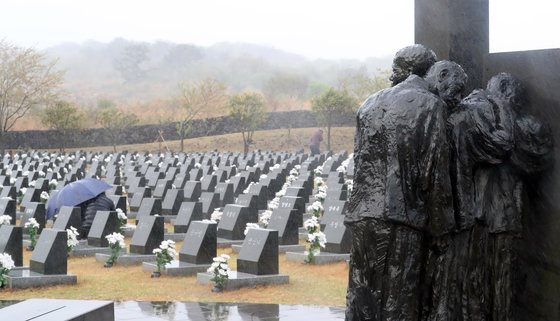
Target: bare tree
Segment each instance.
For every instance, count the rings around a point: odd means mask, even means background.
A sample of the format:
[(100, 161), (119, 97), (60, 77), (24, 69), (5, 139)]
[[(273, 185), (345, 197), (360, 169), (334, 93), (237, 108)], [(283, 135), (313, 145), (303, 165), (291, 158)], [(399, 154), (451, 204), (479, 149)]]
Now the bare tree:
[(116, 153), (116, 146), (124, 132), (139, 122), (138, 117), (134, 114), (129, 112), (125, 112), (120, 110), (115, 107), (106, 107), (100, 111), (97, 116), (97, 121), (101, 126), (107, 130), (107, 133), (112, 143), (114, 152)]
[(70, 135), (74, 135), (84, 129), (85, 114), (76, 104), (65, 101), (58, 101), (42, 110), (41, 116), (41, 122), (58, 133), (59, 137), (60, 151), (63, 152), (65, 147), (65, 143)]
[(202, 112), (215, 112), (220, 108), (226, 106), (227, 102), (226, 85), (213, 78), (207, 78), (201, 81), (189, 83), (183, 83), (179, 85), (181, 92), (179, 99), (180, 103), (180, 119), (176, 127), (180, 140), (181, 151), (184, 151), (184, 140), (191, 129), (193, 119), (197, 117)]
[(347, 91), (330, 88), (320, 96), (313, 99), (312, 102), (312, 111), (315, 115), (318, 122), (322, 125), (327, 126), (327, 149), (330, 150), (331, 146), (331, 128), (339, 119), (353, 114), (359, 104), (356, 99), (350, 95)]
[(229, 104), (231, 118), (238, 124), (238, 128), (242, 134), (244, 145), (244, 153), (248, 154), (249, 146), (254, 143), (253, 138), (255, 130), (260, 126), (260, 124), (266, 121), (267, 115), (265, 111), (265, 105), (262, 96), (257, 93), (243, 93), (231, 97)]
[(45, 105), (57, 97), (57, 88), (62, 83), (64, 71), (55, 70), (56, 60), (48, 60), (44, 54), (38, 52), (32, 48), (28, 48), (20, 47), (4, 41), (0, 39), (0, 145), (3, 153), (4, 147), (3, 140), (5, 135), (15, 124), (20, 119), (34, 106)]

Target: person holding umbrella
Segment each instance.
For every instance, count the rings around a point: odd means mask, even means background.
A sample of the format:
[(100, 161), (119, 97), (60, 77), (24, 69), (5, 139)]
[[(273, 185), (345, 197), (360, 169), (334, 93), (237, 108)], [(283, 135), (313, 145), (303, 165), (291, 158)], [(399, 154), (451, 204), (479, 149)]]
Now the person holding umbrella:
[(47, 219), (53, 218), (60, 210), (61, 206), (73, 206), (81, 208), (82, 225), (77, 228), (79, 232), (78, 239), (86, 239), (97, 211), (115, 211), (115, 204), (103, 193), (112, 186), (95, 178), (87, 178), (70, 183), (51, 197), (47, 205)]

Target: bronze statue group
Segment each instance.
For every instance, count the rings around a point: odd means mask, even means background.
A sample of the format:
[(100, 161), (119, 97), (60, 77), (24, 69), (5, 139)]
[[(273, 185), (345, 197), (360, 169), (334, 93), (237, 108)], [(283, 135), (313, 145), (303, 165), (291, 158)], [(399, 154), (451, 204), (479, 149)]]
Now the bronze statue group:
[(523, 85), (511, 74), (501, 73), (489, 79), (486, 90), (478, 89), (465, 96), (467, 76), (460, 65), (450, 61), (438, 61), (432, 51), (419, 44), (401, 49), (393, 60), (392, 87), (378, 92), (369, 97), (358, 110), (354, 157), (355, 165), (354, 190), (348, 206), (345, 223), (352, 231), (353, 241), (350, 265), (346, 320), (392, 320), (396, 321), (437, 320), (464, 320), (481, 321), (514, 320), (514, 303), (522, 276), (517, 273), (516, 242), (520, 241), (524, 211), (524, 189), (553, 164), (551, 132), (548, 127), (529, 114), (527, 96)]

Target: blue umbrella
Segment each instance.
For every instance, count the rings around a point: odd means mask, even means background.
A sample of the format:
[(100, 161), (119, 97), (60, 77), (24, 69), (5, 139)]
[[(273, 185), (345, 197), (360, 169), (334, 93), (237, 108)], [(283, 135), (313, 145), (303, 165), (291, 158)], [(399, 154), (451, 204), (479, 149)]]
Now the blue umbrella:
[(87, 178), (73, 182), (65, 186), (59, 191), (54, 194), (49, 200), (47, 206), (47, 219), (54, 217), (59, 211), (62, 206), (75, 206), (81, 203), (94, 198), (111, 187), (109, 184), (100, 180), (92, 178)]

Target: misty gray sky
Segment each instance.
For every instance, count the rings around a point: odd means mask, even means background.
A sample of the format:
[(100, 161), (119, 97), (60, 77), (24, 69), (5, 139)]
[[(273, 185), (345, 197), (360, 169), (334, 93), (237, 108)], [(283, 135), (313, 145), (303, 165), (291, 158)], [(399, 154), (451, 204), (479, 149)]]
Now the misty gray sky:
[[(413, 43), (414, 0), (287, 0), (277, 1), (255, 0), (95, 0), (3, 0), (0, 9), (0, 38), (20, 45), (31, 46), (41, 49), (64, 42), (82, 42), (89, 40), (108, 42), (117, 37), (122, 37), (130, 40), (150, 42), (160, 40), (206, 46), (219, 42), (242, 42), (260, 44), (303, 55), (309, 58), (364, 58), (370, 56), (393, 55), (399, 48)], [(493, 52), (560, 47), (560, 0), (490, 0), (490, 48)]]

